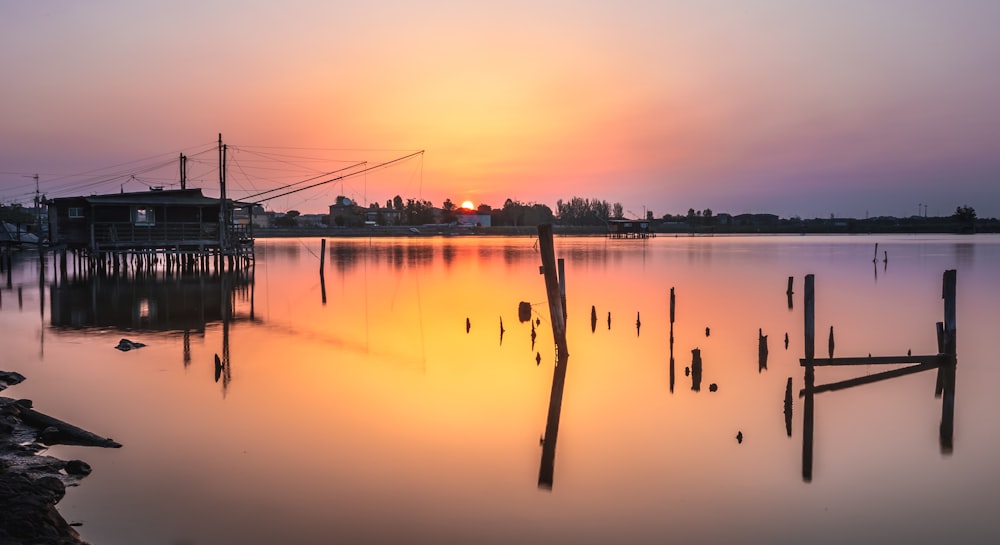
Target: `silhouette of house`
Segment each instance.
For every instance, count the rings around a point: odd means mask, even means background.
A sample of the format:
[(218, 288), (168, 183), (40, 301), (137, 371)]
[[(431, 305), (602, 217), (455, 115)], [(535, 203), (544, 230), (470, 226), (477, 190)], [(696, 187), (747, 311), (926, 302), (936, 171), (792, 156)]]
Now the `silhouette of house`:
[[(49, 208), (49, 236), (51, 245), (61, 245), (72, 250), (85, 250), (96, 253), (111, 251), (117, 252), (169, 250), (192, 251), (245, 251), (252, 248), (252, 204), (203, 196), (201, 189), (155, 190), (151, 191), (59, 198), (45, 201)], [(234, 208), (241, 212), (234, 214)]]
[(609, 238), (646, 238), (650, 236), (649, 229), (649, 222), (644, 220), (614, 219), (608, 220)]

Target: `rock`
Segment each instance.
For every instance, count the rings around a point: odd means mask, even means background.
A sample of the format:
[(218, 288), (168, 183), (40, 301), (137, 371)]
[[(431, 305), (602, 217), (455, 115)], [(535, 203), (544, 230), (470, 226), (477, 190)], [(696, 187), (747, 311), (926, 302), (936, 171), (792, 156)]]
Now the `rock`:
[(712, 392), (716, 392), (718, 389), (718, 387), (716, 383), (711, 383), (709, 386), (709, 391)]
[(145, 344), (137, 342), (132, 341), (128, 339), (122, 338), (119, 342), (115, 347), (117, 349), (121, 351), (128, 351), (146, 346)]
[(24, 381), (25, 377), (19, 373), (15, 372), (0, 371), (0, 390), (4, 390), (6, 387), (15, 385), (20, 383)]
[(91, 466), (82, 460), (71, 460), (66, 463), (64, 470), (69, 474), (80, 476), (88, 476), (92, 471)]
[(743, 440), (743, 436), (742, 431), (738, 431), (736, 438), (739, 444), (741, 444)]
[(53, 426), (49, 426), (39, 432), (38, 436), (38, 440), (43, 443), (49, 445), (55, 444), (59, 443), (60, 433), (59, 429)]

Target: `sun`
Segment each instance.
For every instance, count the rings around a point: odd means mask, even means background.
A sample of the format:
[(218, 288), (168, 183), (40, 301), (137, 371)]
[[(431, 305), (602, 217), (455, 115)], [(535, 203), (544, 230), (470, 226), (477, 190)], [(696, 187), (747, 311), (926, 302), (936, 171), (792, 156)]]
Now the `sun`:
[(466, 200), (461, 203), (461, 208), (468, 210), (474, 210), (475, 206), (473, 202), (469, 200)]

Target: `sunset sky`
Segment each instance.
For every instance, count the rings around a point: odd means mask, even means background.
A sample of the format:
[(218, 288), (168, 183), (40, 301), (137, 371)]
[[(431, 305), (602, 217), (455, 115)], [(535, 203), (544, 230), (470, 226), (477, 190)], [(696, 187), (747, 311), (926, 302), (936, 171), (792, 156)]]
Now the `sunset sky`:
[[(551, 205), (575, 196), (621, 202), (633, 216), (710, 208), (717, 213), (771, 212), (786, 217), (913, 215), (926, 203), (928, 215), (949, 215), (960, 205), (974, 205), (980, 217), (1000, 217), (1000, 2), (989, 0), (849, 0), (818, 2), (792, 0), (614, 1), (260, 1), (100, 2), (5, 2), (0, 10), (0, 202), (31, 202), (36, 172), (47, 196), (142, 190), (152, 183), (177, 188), (176, 156), (208, 151), (220, 133), (232, 150), (228, 181), (236, 198), (364, 161), (371, 165), (424, 149), (424, 155), (367, 175), (267, 202), (272, 209), (323, 212), (341, 192), (364, 203), (402, 196), (442, 203), (445, 198), (501, 206), (506, 198)], [(191, 186), (217, 196), (208, 152), (194, 163)], [(105, 174), (148, 159), (171, 166), (122, 179)]]

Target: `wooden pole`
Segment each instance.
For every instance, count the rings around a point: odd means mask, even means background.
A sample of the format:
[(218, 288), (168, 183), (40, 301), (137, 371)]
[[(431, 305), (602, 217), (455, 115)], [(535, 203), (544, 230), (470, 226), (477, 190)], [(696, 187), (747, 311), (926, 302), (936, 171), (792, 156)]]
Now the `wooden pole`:
[(320, 275), (322, 276), (324, 272), (325, 261), (326, 255), (326, 238), (321, 239), (320, 265)]
[(567, 314), (566, 291), (566, 286), (564, 262), (564, 258), (558, 258), (557, 262), (560, 293), (561, 304), (563, 309), (564, 322), (568, 316)]
[(944, 353), (951, 355), (955, 355), (957, 351), (956, 336), (956, 285), (957, 281), (955, 269), (951, 269), (944, 272), (943, 281), (943, 289), (942, 296), (944, 300)]
[(815, 329), (815, 301), (814, 274), (809, 274), (805, 277), (804, 300), (804, 311), (805, 355), (806, 365), (804, 375), (804, 383), (805, 397), (803, 409), (802, 477), (805, 482), (811, 482), (813, 469), (814, 404), (815, 373), (813, 363), (814, 359)]
[(542, 263), (542, 271), (544, 275), (554, 339), (559, 357), (568, 356), (565, 326), (565, 315), (562, 305), (562, 301), (557, 273), (557, 268), (554, 252), (552, 224), (541, 224), (537, 226)]
[(671, 327), (675, 321), (675, 288), (671, 286), (670, 293), (670, 305), (669, 309), (670, 321)]
[(808, 274), (805, 278), (804, 301), (804, 324), (805, 346), (805, 359), (811, 362), (815, 356), (814, 350), (815, 342), (815, 311), (814, 288), (814, 274)]

